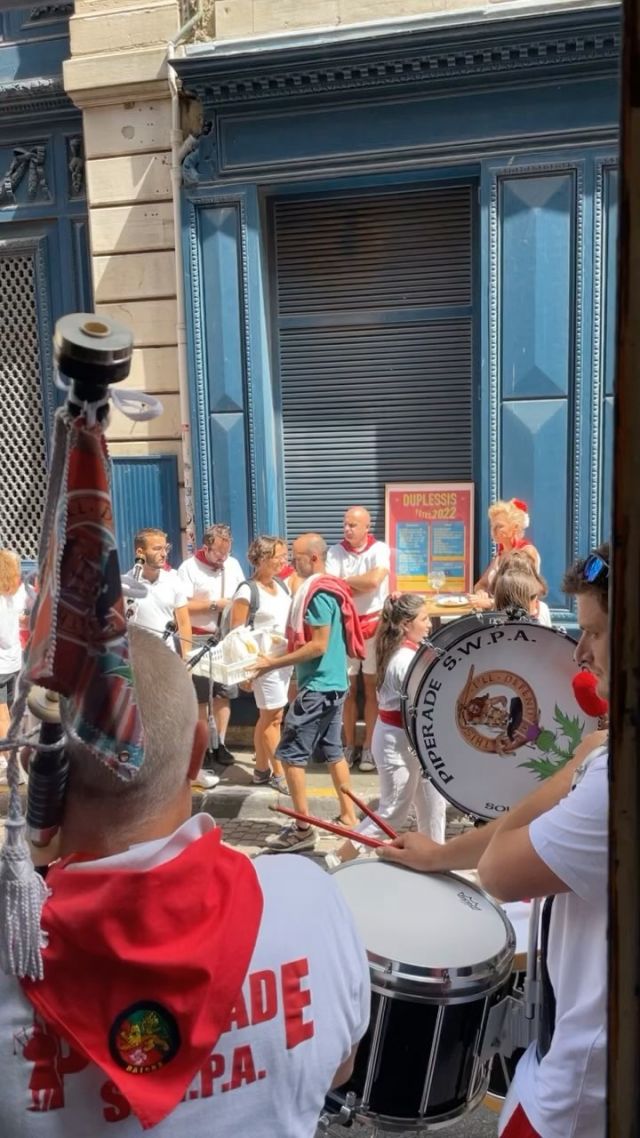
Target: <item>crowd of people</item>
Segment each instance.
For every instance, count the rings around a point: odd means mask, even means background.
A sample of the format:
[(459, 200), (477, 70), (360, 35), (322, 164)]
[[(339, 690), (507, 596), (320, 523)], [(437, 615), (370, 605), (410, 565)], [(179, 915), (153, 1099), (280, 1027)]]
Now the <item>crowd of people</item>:
[[(135, 552), (147, 592), (129, 606), (133, 675), (145, 732), (145, 761), (140, 778), (124, 792), (106, 771), (74, 755), (61, 830), (61, 860), (49, 869), (44, 925), (49, 948), (38, 990), (9, 978), (0, 979), (0, 1053), (6, 1083), (0, 1117), (13, 1134), (25, 1109), (45, 1115), (60, 1109), (64, 1134), (106, 1134), (117, 1120), (129, 1136), (155, 1125), (158, 1135), (208, 1133), (214, 1120), (220, 1131), (311, 1138), (328, 1089), (346, 1082), (369, 1018), (368, 967), (352, 918), (328, 876), (304, 858), (259, 858), (251, 863), (223, 845), (208, 815), (191, 817), (191, 784), (207, 775), (206, 765), (234, 762), (225, 742), (234, 690), (194, 683), (179, 658), (201, 640), (249, 622), (287, 634), (286, 654), (258, 657), (251, 685), (259, 713), (255, 731), (255, 783), (288, 792), (300, 818), (267, 839), (268, 853), (312, 851), (316, 838), (308, 821), (305, 768), (313, 757), (325, 760), (338, 796), (341, 822), (364, 836), (376, 831), (373, 821), (358, 822), (348, 790), (356, 740), (357, 674), (363, 671), (366, 730), (360, 764), (374, 764), (380, 779), (380, 816), (400, 829), (413, 809), (419, 826), (380, 848), (380, 857), (420, 873), (476, 868), (482, 885), (499, 901), (551, 897), (544, 932), (549, 1034), (530, 1046), (518, 1067), (500, 1120), (502, 1138), (601, 1138), (605, 1131), (608, 745), (603, 731), (587, 737), (563, 769), (498, 820), (445, 841), (445, 801), (421, 776), (401, 725), (400, 706), (406, 672), (431, 623), (427, 604), (419, 594), (389, 594), (389, 549), (371, 535), (367, 510), (352, 506), (344, 516), (344, 540), (329, 549), (321, 534), (308, 532), (294, 539), (290, 567), (284, 539), (261, 535), (249, 547), (252, 576), (246, 581), (226, 526), (210, 526), (199, 551), (173, 571), (163, 531), (147, 529), (136, 535)], [(496, 502), (489, 513), (498, 551), (469, 598), (477, 610), (503, 609), (514, 619), (549, 620), (539, 554), (525, 535), (528, 521), (524, 502)], [(576, 599), (581, 634), (575, 661), (593, 675), (602, 701), (608, 697), (610, 550), (603, 546), (569, 568), (561, 588)], [(16, 559), (3, 550), (0, 557), (0, 709), (9, 707), (21, 661), (18, 649), (23, 598)], [(338, 846), (331, 865), (359, 856), (357, 840)], [(106, 1051), (83, 1009), (94, 1006)], [(53, 1121), (37, 1132), (60, 1134)], [(172, 1113), (177, 1108), (183, 1126), (176, 1131)]]

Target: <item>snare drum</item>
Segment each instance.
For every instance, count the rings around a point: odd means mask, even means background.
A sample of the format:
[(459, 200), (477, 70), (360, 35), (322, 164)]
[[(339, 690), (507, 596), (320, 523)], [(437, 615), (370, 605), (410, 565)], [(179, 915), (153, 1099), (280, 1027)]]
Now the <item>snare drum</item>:
[(486, 1093), (491, 1060), (480, 1061), (488, 1013), (509, 983), (516, 938), (506, 914), (476, 886), (451, 874), (422, 875), (378, 860), (350, 861), (334, 872), (334, 878), (352, 912), (368, 955), (372, 992), (372, 1013), (369, 1029), (358, 1050), (353, 1076), (347, 1084), (329, 1094), (328, 1110), (340, 1110), (350, 1092), (356, 1095), (356, 1116), (388, 1129), (418, 1128), (455, 1119), (477, 1105)]
[(403, 723), (424, 771), (451, 804), (477, 818), (491, 819), (504, 813), (557, 770), (570, 758), (584, 736), (597, 728), (597, 719), (587, 717), (577, 704), (573, 689), (575, 641), (563, 632), (528, 621), (508, 621), (500, 614), (486, 614), (464, 618), (442, 628), (417, 651), (405, 679), (403, 698)]

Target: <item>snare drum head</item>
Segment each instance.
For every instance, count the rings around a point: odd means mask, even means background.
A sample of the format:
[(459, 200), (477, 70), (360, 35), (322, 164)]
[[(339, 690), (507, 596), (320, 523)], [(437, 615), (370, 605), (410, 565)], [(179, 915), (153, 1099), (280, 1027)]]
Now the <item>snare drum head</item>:
[(488, 819), (501, 815), (565, 764), (585, 735), (597, 728), (597, 721), (581, 712), (573, 692), (575, 641), (564, 633), (530, 622), (508, 622), (496, 616), (466, 619), (446, 628), (446, 637), (437, 636), (419, 653), (423, 664), (421, 672), (414, 667), (412, 699), (412, 742), (425, 769), (441, 793), (455, 806), (476, 817)]
[(390, 964), (403, 964), (417, 974), (447, 969), (455, 990), (455, 970), (479, 970), (490, 961), (503, 961), (506, 955), (511, 958), (515, 941), (513, 931), (502, 910), (485, 894), (472, 883), (448, 874), (421, 874), (374, 859), (364, 859), (346, 863), (333, 873), (333, 878), (348, 904), (369, 957)]

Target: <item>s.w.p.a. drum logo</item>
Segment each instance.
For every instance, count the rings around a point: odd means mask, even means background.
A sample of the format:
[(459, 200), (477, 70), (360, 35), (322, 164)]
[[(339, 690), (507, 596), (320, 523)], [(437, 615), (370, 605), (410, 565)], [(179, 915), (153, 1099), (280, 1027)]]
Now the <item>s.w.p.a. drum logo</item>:
[(541, 779), (547, 778), (571, 758), (582, 737), (584, 726), (578, 718), (567, 715), (556, 703), (552, 726), (546, 727), (540, 723), (540, 709), (535, 691), (526, 678), (511, 670), (494, 668), (476, 674), (474, 665), (470, 665), (464, 687), (456, 700), (456, 719), (458, 730), (467, 743), (479, 752), (506, 755), (526, 746), (532, 755), (524, 765), (528, 767)]
[(456, 705), (457, 726), (464, 739), (477, 750), (484, 752), (506, 753), (528, 743), (536, 741), (541, 732), (539, 721), (540, 712), (534, 691), (526, 679), (512, 671), (501, 669), (494, 669), (475, 674), (475, 667), (471, 664), (465, 685), (458, 698)]

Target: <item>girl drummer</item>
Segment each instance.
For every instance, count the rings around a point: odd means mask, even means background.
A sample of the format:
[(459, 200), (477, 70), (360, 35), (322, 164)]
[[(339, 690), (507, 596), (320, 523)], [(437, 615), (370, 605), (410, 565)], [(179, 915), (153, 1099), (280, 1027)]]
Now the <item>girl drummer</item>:
[[(411, 807), (415, 809), (419, 831), (442, 843), (445, 839), (446, 803), (434, 786), (422, 777), (421, 769), (403, 728), (400, 710), (404, 679), (418, 646), (432, 628), (424, 598), (416, 593), (402, 594), (395, 593), (388, 597), (384, 604), (376, 636), (377, 690), (379, 709), (372, 740), (372, 751), (380, 779), (380, 803), (377, 814), (395, 830), (406, 824)], [(330, 869), (357, 856), (361, 847), (347, 840), (335, 853), (327, 855), (326, 860)], [(381, 836), (378, 828), (372, 820), (366, 819), (357, 826), (358, 832), (373, 836)]]
[(497, 553), (474, 587), (474, 593), (468, 598), (476, 609), (493, 609), (493, 596), (496, 575), (506, 557), (517, 550), (529, 557), (536, 572), (540, 573), (540, 556), (534, 545), (524, 535), (529, 525), (529, 517), (526, 503), (518, 499), (512, 499), (508, 501), (497, 501), (488, 509), (492, 540), (497, 544)]

